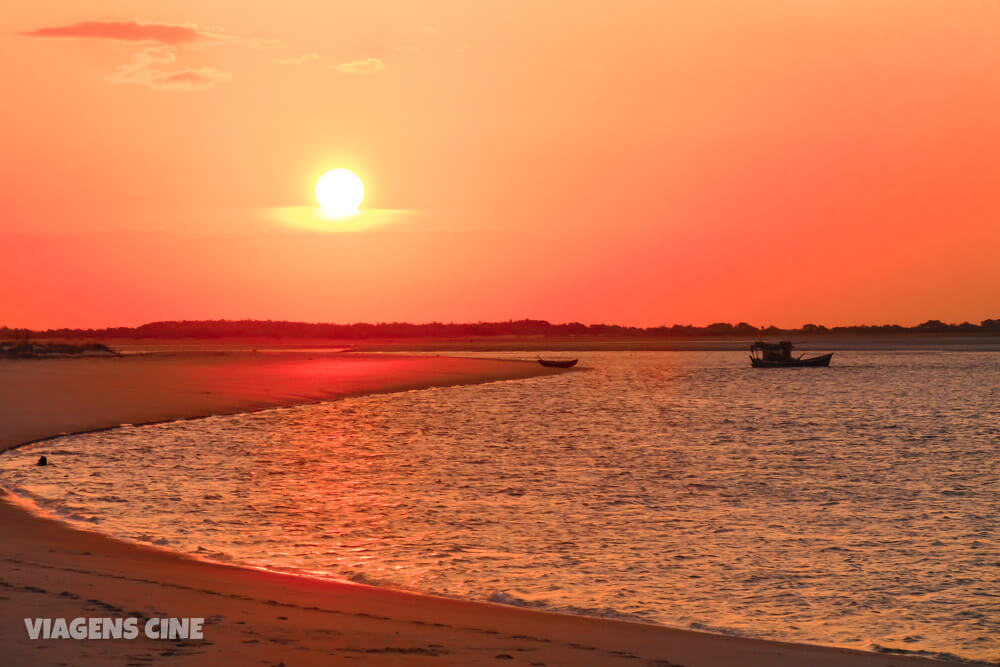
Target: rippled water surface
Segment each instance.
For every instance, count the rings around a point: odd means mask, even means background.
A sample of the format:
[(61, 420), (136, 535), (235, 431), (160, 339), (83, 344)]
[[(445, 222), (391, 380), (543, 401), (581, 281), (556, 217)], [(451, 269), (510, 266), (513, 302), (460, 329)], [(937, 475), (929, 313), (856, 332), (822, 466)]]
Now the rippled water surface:
[[(0, 456), (0, 483), (51, 510), (116, 535), (217, 558), (454, 596), (633, 619), (744, 635), (882, 650), (895, 649), (1000, 661), (1000, 549), (997, 538), (1000, 491), (1000, 355), (993, 353), (837, 353), (830, 369), (751, 370), (744, 354), (727, 352), (629, 353), (582, 353), (578, 372), (527, 380), (362, 397), (324, 404), (104, 432), (45, 442)], [(44, 452), (53, 464), (42, 469), (31, 464)]]

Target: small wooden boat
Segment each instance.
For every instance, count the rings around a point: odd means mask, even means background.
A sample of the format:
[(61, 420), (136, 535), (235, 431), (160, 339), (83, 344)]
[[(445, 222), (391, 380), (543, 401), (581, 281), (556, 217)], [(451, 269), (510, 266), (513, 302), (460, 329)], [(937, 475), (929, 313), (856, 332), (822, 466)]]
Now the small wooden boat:
[(791, 352), (793, 345), (788, 340), (777, 343), (756, 342), (750, 346), (751, 354), (750, 356), (752, 367), (757, 368), (811, 367), (828, 367), (834, 353), (825, 354), (806, 358), (800, 357), (792, 357)]
[(579, 359), (563, 360), (550, 360), (538, 358), (538, 363), (545, 367), (566, 368), (570, 368), (576, 365)]

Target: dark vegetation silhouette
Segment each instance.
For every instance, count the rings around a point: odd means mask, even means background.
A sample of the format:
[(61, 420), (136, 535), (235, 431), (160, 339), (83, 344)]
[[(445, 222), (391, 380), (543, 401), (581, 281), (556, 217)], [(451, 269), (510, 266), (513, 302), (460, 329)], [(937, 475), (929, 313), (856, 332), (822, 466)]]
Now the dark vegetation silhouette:
[(1000, 319), (987, 319), (977, 325), (972, 323), (950, 324), (934, 319), (909, 328), (899, 325), (869, 325), (829, 327), (810, 323), (796, 329), (784, 329), (772, 326), (759, 327), (746, 323), (715, 323), (702, 327), (687, 325), (659, 326), (646, 328), (616, 325), (571, 323), (553, 324), (543, 320), (524, 319), (500, 322), (456, 323), (365, 323), (343, 324), (256, 320), (168, 321), (150, 323), (139, 326), (96, 329), (50, 329), (41, 331), (19, 328), (0, 327), (0, 339), (19, 341), (34, 339), (222, 339), (233, 338), (361, 340), (366, 339), (457, 338), (513, 336), (560, 337), (676, 338), (738, 337), (742, 338), (807, 335), (820, 336), (835, 334), (864, 335), (974, 334), (1000, 336)]
[[(52, 342), (38, 343), (25, 340), (26, 337), (34, 338), (45, 337), (45, 334), (36, 334), (29, 336), (11, 336), (20, 340), (0, 342), (0, 358), (28, 359), (55, 356), (88, 355), (112, 355), (116, 353), (104, 344), (94, 342), (82, 344), (75, 344)], [(8, 331), (25, 331), (4, 329), (0, 329), (0, 338)]]

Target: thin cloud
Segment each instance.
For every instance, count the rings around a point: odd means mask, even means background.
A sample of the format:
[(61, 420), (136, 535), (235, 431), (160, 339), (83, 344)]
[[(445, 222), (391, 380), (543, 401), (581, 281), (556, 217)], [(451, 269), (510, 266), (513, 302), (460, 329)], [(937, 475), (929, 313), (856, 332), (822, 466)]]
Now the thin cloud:
[(286, 48), (286, 43), (281, 40), (275, 39), (252, 39), (248, 42), (254, 49), (268, 50)]
[[(208, 89), (233, 77), (230, 73), (208, 66), (179, 68), (175, 66), (178, 52), (206, 52), (207, 47), (234, 46), (260, 50), (284, 48), (285, 44), (279, 40), (236, 36), (217, 30), (209, 30), (194, 24), (159, 23), (132, 20), (128, 21), (82, 21), (65, 25), (42, 27), (17, 34), (38, 38), (69, 38), (137, 43), (147, 46), (134, 55), (131, 62), (119, 66), (107, 77), (111, 83), (121, 85), (142, 85), (157, 90), (194, 91)], [(289, 64), (301, 64), (298, 59), (316, 59), (316, 53), (289, 59)]]
[(135, 21), (119, 22), (95, 21), (84, 21), (62, 26), (46, 27), (19, 33), (23, 36), (35, 37), (100, 39), (135, 42), (150, 42), (173, 46), (184, 44), (217, 41), (228, 39), (225, 35), (205, 31), (193, 25), (145, 23)]
[(347, 62), (332, 66), (332, 69), (343, 74), (354, 75), (371, 75), (376, 74), (384, 69), (384, 64), (380, 59), (370, 57), (360, 60)]
[(276, 58), (272, 60), (272, 63), (280, 65), (298, 65), (307, 64), (307, 63), (316, 61), (320, 58), (317, 53), (308, 53), (297, 56), (285, 58)]
[(120, 85), (144, 85), (154, 90), (173, 91), (195, 91), (209, 88), (231, 79), (231, 74), (211, 67), (172, 69), (168, 67), (176, 63), (176, 54), (165, 48), (147, 48), (135, 55), (131, 63), (117, 67), (107, 79), (112, 83)]

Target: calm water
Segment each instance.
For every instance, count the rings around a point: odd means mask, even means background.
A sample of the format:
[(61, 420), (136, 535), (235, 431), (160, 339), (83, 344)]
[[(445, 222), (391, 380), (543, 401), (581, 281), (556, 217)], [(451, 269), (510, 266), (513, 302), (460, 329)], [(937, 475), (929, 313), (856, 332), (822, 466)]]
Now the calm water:
[[(866, 648), (920, 651), (952, 657), (1000, 660), (1000, 514), (1000, 353), (837, 353), (830, 369), (752, 371), (743, 353), (583, 353), (580, 372), (522, 381), (418, 391), (63, 438), (0, 456), (0, 483), (73, 520), (86, 522), (112, 534), (222, 559), (453, 596), (632, 619), (742, 635)], [(47, 469), (31, 465), (42, 452), (53, 462)]]

